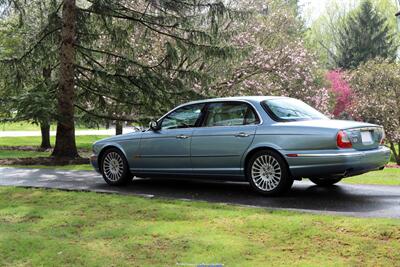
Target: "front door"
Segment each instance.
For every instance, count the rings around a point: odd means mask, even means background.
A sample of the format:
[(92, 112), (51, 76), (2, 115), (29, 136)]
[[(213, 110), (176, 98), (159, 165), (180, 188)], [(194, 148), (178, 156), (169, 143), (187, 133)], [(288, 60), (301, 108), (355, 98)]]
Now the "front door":
[(193, 173), (198, 174), (202, 174), (241, 175), (241, 160), (244, 153), (252, 143), (256, 130), (257, 125), (260, 121), (254, 110), (248, 103), (242, 102), (219, 102), (209, 104), (201, 126), (194, 129), (192, 140), (192, 159)]
[(139, 153), (136, 158), (135, 163), (132, 169), (137, 172), (150, 173), (186, 174), (191, 174), (190, 145), (193, 131), (200, 116), (204, 104), (196, 104), (182, 107), (168, 114), (160, 121), (161, 129), (158, 131), (148, 131), (143, 134), (141, 139)]

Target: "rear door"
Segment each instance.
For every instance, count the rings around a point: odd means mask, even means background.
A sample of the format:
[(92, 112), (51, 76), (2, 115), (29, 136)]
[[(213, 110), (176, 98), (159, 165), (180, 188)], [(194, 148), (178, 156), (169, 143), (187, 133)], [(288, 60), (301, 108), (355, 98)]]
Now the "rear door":
[(195, 128), (192, 136), (191, 155), (192, 165), (194, 174), (222, 174), (237, 175), (241, 174), (241, 169), (240, 165), (242, 156), (253, 141), (257, 126), (260, 120), (252, 106), (247, 103), (238, 101), (236, 102), (222, 102), (210, 103), (205, 109), (205, 114), (202, 122), (201, 127)]

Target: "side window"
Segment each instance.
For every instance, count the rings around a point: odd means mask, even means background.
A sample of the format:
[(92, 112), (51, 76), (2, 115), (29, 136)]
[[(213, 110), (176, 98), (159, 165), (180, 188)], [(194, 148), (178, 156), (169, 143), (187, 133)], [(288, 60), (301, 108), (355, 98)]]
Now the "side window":
[(204, 121), (204, 127), (223, 126), (236, 126), (243, 125), (256, 124), (260, 122), (257, 116), (249, 105), (244, 103), (225, 102), (227, 103), (214, 103), (209, 105), (208, 108), (206, 117)]
[(161, 129), (168, 129), (189, 128), (194, 127), (201, 114), (201, 112), (204, 106), (204, 104), (194, 104), (196, 105), (185, 106), (174, 111), (165, 117), (162, 121), (161, 125)]
[(260, 122), (259, 118), (258, 117), (255, 113), (253, 109), (249, 105), (245, 116), (244, 122), (244, 126), (245, 125), (259, 124)]

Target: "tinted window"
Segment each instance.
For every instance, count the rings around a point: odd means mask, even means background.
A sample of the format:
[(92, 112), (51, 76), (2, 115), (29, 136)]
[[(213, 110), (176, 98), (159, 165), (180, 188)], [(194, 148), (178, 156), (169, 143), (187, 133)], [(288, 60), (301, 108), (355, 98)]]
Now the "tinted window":
[(249, 105), (245, 103), (239, 103), (227, 102), (225, 103), (214, 103), (209, 105), (207, 110), (207, 114), (204, 121), (203, 125), (207, 127), (218, 126), (236, 126), (241, 125), (256, 124), (260, 122), (257, 116)]
[(162, 121), (161, 128), (163, 129), (167, 129), (188, 128), (193, 127), (196, 125), (196, 121), (200, 118), (201, 111), (204, 106), (204, 104), (197, 104), (195, 105), (185, 106), (174, 111), (165, 117)]
[(290, 98), (279, 98), (277, 99), (267, 100), (263, 102), (266, 109), (268, 113), (270, 113), (271, 117), (276, 120), (287, 121), (309, 120), (320, 119), (327, 119), (327, 117), (321, 113), (305, 103), (299, 100)]

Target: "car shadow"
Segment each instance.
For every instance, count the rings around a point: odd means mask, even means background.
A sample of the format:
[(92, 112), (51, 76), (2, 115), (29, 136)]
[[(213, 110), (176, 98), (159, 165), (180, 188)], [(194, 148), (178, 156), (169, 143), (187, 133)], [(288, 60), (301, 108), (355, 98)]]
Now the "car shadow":
[(123, 187), (110, 186), (105, 183), (101, 176), (93, 172), (85, 172), (81, 171), (75, 172), (67, 171), (16, 169), (10, 169), (2, 168), (0, 172), (0, 185), (48, 188), (71, 190), (80, 190), (110, 193), (144, 195), (164, 198), (193, 200), (254, 206), (267, 208), (282, 209), (339, 214), (359, 216), (388, 217), (395, 217), (400, 218), (400, 187), (392, 186), (351, 185), (343, 183), (325, 188), (316, 186), (308, 181), (296, 182), (292, 188), (286, 195), (279, 197), (265, 197), (253, 191), (247, 182), (228, 182), (209, 180), (145, 179), (136, 179), (128, 185)]
[[(296, 182), (290, 191), (283, 196), (277, 197), (266, 197), (254, 192), (247, 183), (239, 182), (222, 182), (198, 180), (153, 179), (135, 179), (132, 183), (125, 187), (120, 187), (117, 189), (120, 193), (131, 194), (129, 193), (151, 195), (157, 197), (161, 197), (179, 199), (198, 200), (219, 203), (226, 203), (255, 206), (268, 208), (291, 209), (310, 211), (349, 213), (367, 213), (381, 210), (391, 206), (396, 202), (400, 202), (400, 193), (394, 192), (384, 192), (382, 189), (378, 190), (361, 190), (358, 186), (342, 184), (324, 188), (316, 186), (308, 182)], [(109, 186), (104, 185), (104, 190)]]

